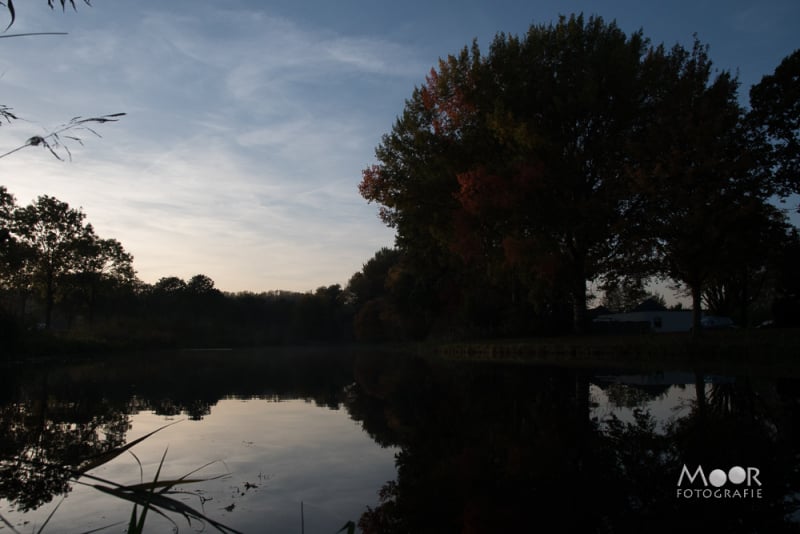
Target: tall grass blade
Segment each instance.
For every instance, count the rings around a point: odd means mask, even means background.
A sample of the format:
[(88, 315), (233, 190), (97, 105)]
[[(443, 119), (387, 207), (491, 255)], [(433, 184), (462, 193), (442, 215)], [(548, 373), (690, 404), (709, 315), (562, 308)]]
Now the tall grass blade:
[[(143, 507), (141, 515), (135, 531), (137, 533), (142, 533), (144, 528), (144, 524), (146, 516), (151, 504), (153, 496), (155, 495), (155, 488), (168, 451), (168, 448), (164, 451), (149, 492), (147, 494), (147, 500)], [(136, 504), (134, 504), (133, 520), (135, 518)]]
[[(192, 474), (215, 462), (209, 463), (196, 469), (177, 479), (171, 480), (158, 480), (168, 451), (165, 451), (160, 463), (156, 474), (152, 482), (129, 485), (123, 485), (88, 474), (82, 474), (83, 477), (103, 484), (84, 484), (120, 499), (134, 503), (134, 507), (129, 524), (129, 533), (142, 532), (147, 512), (151, 510), (176, 525), (165, 512), (182, 515), (189, 523), (193, 519), (211, 525), (220, 532), (227, 533), (241, 534), (239, 531), (213, 520), (190, 506), (169, 496), (173, 493), (180, 493), (169, 491), (177, 485), (206, 481), (219, 478), (226, 475), (221, 475), (211, 478), (187, 478)], [(138, 505), (142, 507), (141, 514), (138, 513)]]
[(81, 474), (85, 473), (107, 463), (115, 458), (156, 433), (177, 423), (182, 422), (182, 419), (160, 427), (155, 430), (120, 447), (115, 448), (93, 457), (84, 460), (77, 468), (77, 472)]
[(64, 501), (64, 498), (62, 498), (50, 513), (42, 525), (37, 532), (37, 534), (41, 534), (44, 530), (44, 529), (51, 519), (57, 510)]
[(112, 524), (100, 527), (90, 530), (81, 532), (80, 534), (94, 534), (98, 532), (100, 532), (104, 530), (109, 529), (118, 525), (121, 525), (125, 523), (124, 521), (119, 521), (121, 522), (112, 523)]
[(137, 530), (137, 505), (135, 502), (134, 504), (128, 526), (127, 531), (128, 534), (135, 534)]
[(11, 523), (7, 520), (0, 513), (0, 521), (8, 527), (15, 534), (20, 534)]

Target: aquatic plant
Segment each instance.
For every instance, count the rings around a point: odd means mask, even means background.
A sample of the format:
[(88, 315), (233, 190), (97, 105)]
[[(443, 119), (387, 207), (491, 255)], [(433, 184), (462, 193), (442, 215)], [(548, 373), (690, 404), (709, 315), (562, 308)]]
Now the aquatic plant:
[[(162, 469), (165, 463), (168, 449), (164, 451), (152, 481), (144, 483), (144, 472), (141, 461), (130, 449), (160, 431), (179, 422), (174, 421), (122, 446), (111, 449), (99, 455), (87, 458), (76, 467), (63, 464), (47, 464), (43, 462), (20, 460), (45, 469), (58, 469), (66, 471), (74, 482), (91, 488), (110, 496), (133, 503), (127, 529), (128, 534), (141, 534), (144, 530), (146, 519), (150, 511), (168, 520), (178, 532), (178, 525), (169, 515), (181, 515), (191, 526), (192, 520), (210, 525), (223, 534), (242, 534), (238, 531), (208, 517), (202, 512), (176, 499), (176, 495), (191, 493), (177, 488), (189, 484), (206, 482), (220, 478), (225, 475), (209, 477), (192, 477), (198, 472), (217, 462), (210, 462), (178, 478), (167, 480), (160, 479)], [(89, 472), (111, 461), (126, 452), (130, 453), (140, 467), (140, 482), (135, 484), (122, 484), (100, 477)], [(63, 500), (53, 509), (35, 534), (42, 534)], [(0, 514), (0, 521), (8, 527), (15, 534), (21, 533), (6, 519)], [(117, 522), (91, 531), (98, 532), (125, 523)]]

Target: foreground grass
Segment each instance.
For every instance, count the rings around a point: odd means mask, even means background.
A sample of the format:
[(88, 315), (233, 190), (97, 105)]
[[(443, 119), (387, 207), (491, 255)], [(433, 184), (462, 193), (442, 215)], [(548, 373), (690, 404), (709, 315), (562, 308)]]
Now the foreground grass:
[[(178, 532), (178, 525), (169, 515), (183, 517), (191, 527), (193, 522), (204, 526), (209, 525), (222, 534), (242, 534), (238, 531), (208, 517), (201, 511), (184, 503), (176, 497), (188, 493), (179, 489), (185, 485), (206, 482), (220, 477), (193, 477), (193, 475), (212, 464), (204, 465), (176, 479), (164, 480), (159, 478), (166, 459), (166, 449), (157, 468), (155, 476), (151, 482), (144, 482), (141, 462), (131, 450), (135, 446), (160, 431), (179, 422), (177, 421), (158, 428), (147, 434), (122, 446), (107, 451), (99, 455), (86, 459), (77, 466), (34, 462), (18, 457), (16, 461), (28, 463), (39, 469), (54, 469), (66, 471), (74, 482), (93, 488), (102, 493), (133, 504), (132, 512), (127, 523), (127, 534), (143, 534), (149, 510), (172, 523), (172, 532)], [(126, 452), (131, 454), (139, 465), (141, 481), (137, 484), (122, 484), (93, 475), (89, 472), (104, 465)], [(35, 533), (43, 534), (64, 499), (62, 498)], [(21, 534), (7, 519), (0, 515), (0, 522), (6, 526), (15, 534)], [(122, 525), (125, 522), (116, 522), (90, 532), (99, 532)]]

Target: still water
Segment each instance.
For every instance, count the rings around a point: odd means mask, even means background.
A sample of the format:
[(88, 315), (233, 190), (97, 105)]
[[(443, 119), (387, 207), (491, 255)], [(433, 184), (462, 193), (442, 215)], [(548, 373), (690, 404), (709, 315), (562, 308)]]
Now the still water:
[[(147, 513), (146, 532), (216, 532), (336, 533), (350, 520), (366, 532), (528, 532), (554, 522), (562, 532), (673, 532), (677, 530), (740, 532), (798, 532), (797, 511), (800, 492), (800, 379), (786, 370), (676, 370), (650, 362), (646, 369), (487, 364), (434, 361), (405, 354), (348, 353), (314, 350), (154, 353), (81, 362), (5, 367), (0, 378), (0, 532), (125, 532), (134, 505), (120, 491), (144, 481), (195, 481), (171, 486), (171, 504)], [(133, 444), (111, 459), (103, 454)], [(736, 466), (749, 476), (740, 482)]]

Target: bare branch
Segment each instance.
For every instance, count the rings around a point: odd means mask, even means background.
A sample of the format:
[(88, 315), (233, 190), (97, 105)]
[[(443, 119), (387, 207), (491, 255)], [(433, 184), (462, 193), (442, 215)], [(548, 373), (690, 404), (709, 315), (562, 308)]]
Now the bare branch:
[(61, 35), (68, 35), (68, 32), (29, 32), (31, 33), (9, 34), (0, 35), (0, 38), (12, 38), (17, 37), (38, 36)]
[[(66, 123), (58, 127), (50, 133), (44, 136), (34, 136), (30, 138), (22, 145), (5, 153), (0, 155), (0, 159), (16, 152), (30, 146), (41, 146), (47, 149), (53, 156), (64, 162), (64, 158), (57, 152), (62, 149), (66, 154), (68, 159), (72, 160), (72, 155), (69, 148), (62, 139), (62, 133), (69, 131), (87, 131), (98, 137), (101, 137), (99, 133), (87, 125), (90, 124), (101, 124), (118, 121), (121, 117), (126, 115), (126, 113), (116, 113), (112, 114), (85, 118), (79, 117), (75, 117)], [(63, 139), (68, 139), (83, 145), (81, 138), (75, 135), (64, 135)], [(2, 115), (3, 108), (0, 106), (0, 115)]]

